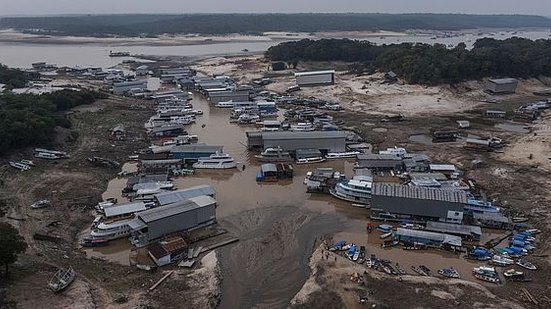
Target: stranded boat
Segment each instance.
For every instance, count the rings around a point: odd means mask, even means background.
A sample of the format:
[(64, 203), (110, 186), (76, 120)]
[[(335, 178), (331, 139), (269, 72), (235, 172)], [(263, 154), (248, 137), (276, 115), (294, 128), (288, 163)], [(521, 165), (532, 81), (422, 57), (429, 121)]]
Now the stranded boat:
[(429, 274), (428, 274), (424, 271), (423, 270), (412, 265), (411, 268), (413, 271), (422, 276), (429, 276)]
[(450, 278), (460, 278), (460, 276), (458, 272), (452, 267), (448, 268), (438, 269), (438, 274), (445, 277)]
[(109, 244), (109, 240), (102, 239), (84, 238), (80, 243), (81, 246), (84, 247), (103, 247), (108, 245)]
[(517, 265), (530, 270), (535, 270), (538, 268), (535, 265), (525, 260), (521, 259), (520, 259), (516, 261), (516, 265)]
[(227, 154), (223, 153), (216, 153), (207, 157), (199, 158), (197, 163), (193, 164), (193, 168), (198, 169), (227, 169), (236, 168), (237, 164), (232, 157)]
[(279, 147), (275, 148), (268, 148), (265, 150), (259, 155), (255, 155), (255, 158), (260, 162), (287, 162), (292, 161), (292, 159), (289, 153), (289, 152), (284, 151)]
[(497, 284), (501, 283), (498, 275), (494, 267), (482, 266), (479, 267), (475, 267), (473, 270), (473, 276), (478, 279), (484, 281), (493, 283)]
[(34, 202), (36, 203), (31, 204), (31, 208), (36, 209), (42, 208), (46, 207), (51, 206), (51, 202), (49, 200), (45, 199), (46, 200), (41, 200)]
[(364, 204), (369, 204), (371, 197), (372, 177), (368, 176), (356, 176), (351, 179), (340, 182), (338, 182), (333, 189), (330, 190), (330, 194), (337, 198), (347, 201), (355, 203)]
[(76, 274), (75, 273), (72, 267), (70, 267), (66, 269), (59, 269), (56, 273), (50, 280), (48, 283), (48, 287), (53, 291), (57, 293), (61, 291), (71, 284), (74, 280)]
[(120, 51), (110, 51), (109, 56), (112, 57), (126, 57), (130, 56), (130, 52)]
[(490, 261), (489, 263), (496, 266), (501, 266), (503, 267), (511, 265), (514, 263), (514, 260), (508, 258), (500, 255), (494, 255)]
[(505, 278), (505, 279), (513, 281), (522, 282), (526, 282), (531, 281), (531, 279), (526, 277), (524, 273), (516, 270), (514, 269), (510, 269), (506, 271), (505, 270), (503, 274)]

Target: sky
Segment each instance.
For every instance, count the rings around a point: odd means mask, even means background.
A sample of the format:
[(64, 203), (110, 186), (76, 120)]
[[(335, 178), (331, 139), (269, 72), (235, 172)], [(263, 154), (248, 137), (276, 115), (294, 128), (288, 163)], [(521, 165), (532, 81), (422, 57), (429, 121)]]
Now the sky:
[(46, 15), (69, 14), (98, 14), (121, 13), (257, 13), (275, 12), (282, 13), (315, 12), (398, 13), (415, 13), (419, 12), (440, 13), (504, 14), (529, 14), (551, 16), (551, 0), (403, 0), (192, 0), (49, 0), (0, 0), (0, 16), (13, 15)]

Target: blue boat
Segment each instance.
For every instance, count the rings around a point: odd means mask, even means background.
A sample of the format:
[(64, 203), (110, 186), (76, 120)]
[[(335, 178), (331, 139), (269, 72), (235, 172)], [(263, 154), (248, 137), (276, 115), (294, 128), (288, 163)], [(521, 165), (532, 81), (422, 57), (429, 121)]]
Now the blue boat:
[(341, 241), (338, 241), (328, 250), (333, 251), (342, 250), (342, 249), (346, 244), (347, 243), (343, 240), (339, 240)]
[(350, 258), (352, 258), (356, 252), (357, 251), (356, 246), (355, 244), (351, 244), (350, 248), (349, 248), (347, 253)]

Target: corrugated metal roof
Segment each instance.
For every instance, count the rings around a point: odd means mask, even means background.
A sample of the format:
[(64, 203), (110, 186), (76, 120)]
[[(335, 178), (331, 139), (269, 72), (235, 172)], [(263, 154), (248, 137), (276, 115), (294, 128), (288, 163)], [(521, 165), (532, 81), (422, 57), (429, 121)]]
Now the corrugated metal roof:
[(295, 77), (298, 76), (309, 76), (314, 75), (331, 74), (335, 74), (335, 70), (324, 70), (322, 71), (317, 71), (299, 72), (295, 73)]
[(388, 154), (358, 154), (357, 157), (358, 160), (384, 160), (401, 161), (402, 159), (396, 155)]
[(212, 196), (216, 193), (213, 187), (209, 185), (200, 185), (185, 189), (167, 192), (156, 194), (155, 198), (161, 206), (174, 203), (192, 198), (203, 195)]
[(496, 221), (494, 222), (508, 223), (510, 222), (509, 218), (500, 213), (478, 213), (474, 212), (473, 214), (473, 218), (479, 220)]
[(429, 164), (429, 166), (430, 170), (437, 171), (455, 171), (457, 170), (454, 164)]
[(268, 163), (266, 164), (262, 164), (261, 166), (261, 170), (263, 173), (270, 172), (277, 173), (277, 166), (274, 164)]
[(489, 79), (489, 83), (490, 82), (497, 84), (505, 84), (516, 83), (519, 81), (513, 78), (502, 78), (500, 79)]
[(112, 205), (114, 206), (104, 208), (104, 212), (106, 217), (110, 217), (122, 215), (135, 213), (137, 212), (146, 210), (146, 205), (142, 202), (135, 202), (137, 203), (118, 204)]
[(464, 225), (442, 222), (428, 221), (426, 224), (426, 230), (445, 233), (465, 235), (467, 236), (472, 235), (482, 235), (481, 228), (478, 226)]
[(396, 234), (399, 239), (401, 236), (408, 237), (420, 238), (440, 242), (456, 246), (461, 246), (461, 237), (447, 234), (430, 232), (410, 229), (398, 228)]
[(341, 138), (345, 139), (347, 135), (345, 131), (307, 131), (303, 132), (297, 131), (276, 131), (274, 132), (263, 132), (261, 133), (264, 140), (270, 140), (293, 139), (314, 139), (337, 138)]
[(396, 197), (416, 199), (432, 200), (466, 204), (467, 200), (467, 196), (466, 192), (460, 190), (442, 189), (429, 188), (381, 183), (374, 183), (372, 190), (372, 195), (376, 195)]
[(193, 198), (164, 206), (151, 209), (138, 213), (137, 215), (143, 222), (148, 223), (183, 213), (215, 204), (216, 200), (209, 196), (199, 196)]
[(171, 153), (175, 153), (184, 152), (192, 153), (196, 152), (200, 153), (205, 152), (210, 152), (214, 153), (217, 152), (222, 152), (223, 146), (209, 145), (179, 145), (181, 146), (176, 146), (171, 149)]

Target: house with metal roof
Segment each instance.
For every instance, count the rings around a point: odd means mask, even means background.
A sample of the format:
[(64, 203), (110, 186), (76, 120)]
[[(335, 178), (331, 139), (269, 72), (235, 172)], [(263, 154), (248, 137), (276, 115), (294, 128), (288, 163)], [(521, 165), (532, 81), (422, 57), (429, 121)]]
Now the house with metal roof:
[(219, 146), (199, 144), (192, 144), (188, 145), (182, 145), (173, 147), (170, 151), (173, 158), (177, 159), (186, 160), (191, 160), (189, 159), (195, 160), (199, 158), (205, 157), (209, 157), (209, 156), (218, 152), (221, 153), (223, 150), (223, 146)]
[(209, 196), (214, 198), (215, 194), (215, 191), (213, 187), (209, 185), (200, 185), (188, 188), (179, 190), (165, 192), (154, 195), (155, 201), (158, 206), (163, 206), (187, 200), (202, 195)]
[(146, 244), (153, 240), (176, 232), (187, 231), (212, 224), (216, 222), (216, 200), (210, 196), (202, 195), (164, 206), (150, 209), (136, 214), (136, 218), (129, 222), (133, 237), (133, 243)]
[(392, 170), (396, 171), (400, 171), (403, 169), (403, 165), (402, 158), (396, 155), (392, 154), (358, 154), (357, 157), (357, 162), (355, 168), (360, 169), (367, 169), (375, 171), (388, 171)]
[(402, 228), (398, 228), (395, 234), (396, 238), (401, 241), (404, 242), (414, 243), (415, 242), (424, 244), (431, 247), (440, 247), (452, 249), (460, 249), (462, 245), (461, 237), (447, 234), (440, 233), (430, 232), (419, 230), (408, 229)]
[(517, 80), (513, 78), (503, 78), (501, 79), (489, 79), (486, 84), (486, 91), (494, 94), (511, 93), (515, 93), (518, 85), (518, 80)]
[(308, 86), (331, 85), (335, 82), (335, 70), (326, 70), (324, 71), (319, 71), (299, 72), (295, 73), (296, 83), (299, 87)]
[(144, 202), (132, 202), (134, 203), (116, 204), (103, 208), (104, 216), (106, 218), (110, 218), (128, 215), (136, 213), (141, 211), (145, 211), (147, 209)]
[(465, 225), (449, 223), (443, 222), (427, 221), (425, 230), (433, 232), (443, 233), (463, 237), (461, 238), (477, 241), (481, 239), (482, 233), (480, 226)]
[(346, 152), (346, 141), (347, 133), (343, 131), (267, 131), (263, 132), (247, 132), (248, 149), (260, 149), (275, 148), (279, 147), (286, 151), (294, 152), (299, 149), (317, 149), (323, 153), (332, 152)]
[(421, 220), (442, 220), (448, 222), (460, 223), (463, 216), (464, 206), (467, 202), (467, 192), (460, 190), (444, 189), (412, 186), (380, 183), (374, 183), (372, 188), (371, 203), (372, 209), (380, 209), (388, 213), (408, 216), (411, 218)]

